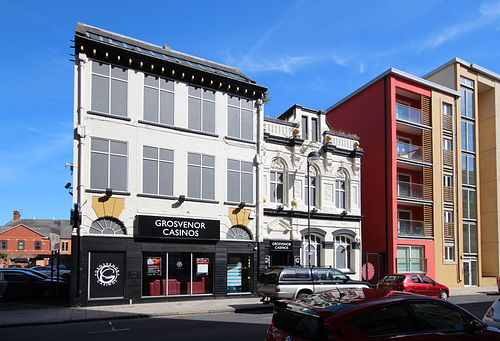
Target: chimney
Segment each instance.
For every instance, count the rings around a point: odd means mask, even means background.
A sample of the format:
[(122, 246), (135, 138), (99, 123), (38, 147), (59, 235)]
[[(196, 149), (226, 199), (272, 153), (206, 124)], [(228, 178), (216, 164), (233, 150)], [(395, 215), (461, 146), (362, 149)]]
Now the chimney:
[(20, 215), (19, 211), (14, 211), (13, 214), (13, 220), (18, 220), (20, 219)]

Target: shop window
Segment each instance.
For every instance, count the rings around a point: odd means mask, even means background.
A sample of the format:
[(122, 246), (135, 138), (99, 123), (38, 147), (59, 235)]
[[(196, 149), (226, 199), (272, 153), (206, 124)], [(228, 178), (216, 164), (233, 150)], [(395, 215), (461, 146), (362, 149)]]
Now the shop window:
[(228, 254), (227, 261), (227, 293), (233, 293), (252, 292), (252, 258), (253, 254)]
[(189, 295), (212, 294), (213, 291), (214, 253), (187, 253), (180, 252), (158, 253), (143, 253), (143, 296), (170, 296)]

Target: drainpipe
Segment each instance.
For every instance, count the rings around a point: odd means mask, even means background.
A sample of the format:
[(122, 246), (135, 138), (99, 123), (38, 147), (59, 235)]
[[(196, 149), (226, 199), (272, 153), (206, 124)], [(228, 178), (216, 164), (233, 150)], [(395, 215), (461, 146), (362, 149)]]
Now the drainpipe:
[(260, 231), (262, 227), (263, 220), (262, 189), (263, 173), (262, 156), (262, 152), (264, 137), (264, 122), (263, 103), (262, 99), (258, 99), (256, 103), (257, 123), (257, 147), (255, 159), (256, 167), (256, 221), (255, 238), (257, 245), (257, 253), (258, 271), (260, 274), (261, 252), (261, 236)]
[[(76, 167), (76, 185), (73, 186), (76, 191), (76, 197), (75, 214), (80, 214), (81, 200), (81, 164), (82, 160), (81, 141), (81, 137), (78, 130), (82, 125), (82, 106), (81, 102), (82, 90), (82, 64), (83, 62), (77, 54), (75, 57), (77, 65), (77, 122), (74, 134), (74, 137), (77, 141), (77, 165), (73, 165)], [(80, 298), (81, 292), (80, 280), (81, 268), (81, 232), (80, 223), (76, 225), (77, 231), (77, 260), (76, 283), (76, 291), (75, 296)]]
[[(387, 165), (388, 159), (387, 151), (388, 141), (387, 143), (388, 138), (387, 133), (388, 133), (387, 128), (387, 87), (386, 89), (387, 83), (387, 77), (384, 77), (384, 156), (385, 154), (384, 163), (384, 176), (385, 176), (384, 180), (385, 186), (384, 185), (385, 191), (385, 217), (386, 239), (385, 237), (386, 245), (386, 252), (385, 259), (386, 267), (385, 271), (388, 272), (389, 270), (389, 239), (388, 241), (389, 235), (389, 223), (388, 200), (388, 181), (387, 183), (388, 169)], [(394, 270), (397, 271), (397, 269)]]

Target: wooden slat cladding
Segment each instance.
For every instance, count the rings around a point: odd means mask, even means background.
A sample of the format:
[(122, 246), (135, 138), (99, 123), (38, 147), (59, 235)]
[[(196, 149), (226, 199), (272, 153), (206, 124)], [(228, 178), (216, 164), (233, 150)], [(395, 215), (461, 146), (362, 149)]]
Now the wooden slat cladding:
[(432, 163), (432, 135), (431, 131), (423, 130), (422, 133), (422, 157), (424, 162)]
[(434, 236), (433, 229), (433, 210), (432, 206), (428, 205), (424, 205), (423, 210), (424, 208), (424, 236), (428, 237), (432, 237)]
[(455, 238), (455, 234), (454, 223), (446, 223), (445, 221), (444, 226), (444, 238), (450, 239), (454, 239)]
[(421, 95), (421, 106), (422, 120), (422, 124), (427, 126), (431, 126), (431, 102), (429, 97)]
[(443, 150), (443, 162), (444, 166), (451, 167), (453, 167), (453, 151), (445, 150)]
[(454, 187), (444, 186), (444, 201), (447, 202), (454, 202)]
[(432, 189), (433, 180), (432, 169), (430, 168), (423, 168), (423, 185), (424, 183), (423, 190), (423, 199), (425, 200), (432, 201), (433, 199), (433, 187)]
[(442, 117), (443, 130), (450, 132), (453, 132), (453, 123), (452, 116), (443, 114)]

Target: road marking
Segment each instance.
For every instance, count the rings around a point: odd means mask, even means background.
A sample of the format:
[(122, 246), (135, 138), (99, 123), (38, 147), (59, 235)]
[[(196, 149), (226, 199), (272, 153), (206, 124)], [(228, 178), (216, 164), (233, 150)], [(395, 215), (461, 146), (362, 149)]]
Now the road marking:
[(111, 329), (110, 330), (98, 331), (93, 331), (89, 332), (90, 334), (105, 333), (111, 332), (128, 331), (132, 329), (128, 328), (120, 329), (115, 329), (112, 324), (111, 322), (108, 322), (111, 327)]

